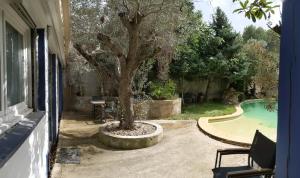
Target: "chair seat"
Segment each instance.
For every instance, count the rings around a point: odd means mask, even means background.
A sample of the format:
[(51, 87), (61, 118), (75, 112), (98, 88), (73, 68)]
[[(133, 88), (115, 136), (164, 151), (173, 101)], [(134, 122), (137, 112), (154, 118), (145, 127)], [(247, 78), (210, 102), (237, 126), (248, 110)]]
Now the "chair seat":
[[(237, 171), (249, 170), (254, 169), (248, 166), (241, 166), (239, 167), (224, 167), (216, 168), (212, 169), (214, 176), (213, 178), (226, 178), (227, 173)], [(261, 176), (251, 176), (253, 177), (248, 177), (251, 178), (261, 178)]]

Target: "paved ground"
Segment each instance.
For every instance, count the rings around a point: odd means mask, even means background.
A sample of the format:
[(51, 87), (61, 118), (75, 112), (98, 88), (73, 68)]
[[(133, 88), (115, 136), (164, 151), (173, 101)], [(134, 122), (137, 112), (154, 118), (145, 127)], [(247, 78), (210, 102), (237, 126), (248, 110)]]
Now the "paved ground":
[[(160, 143), (152, 147), (143, 149), (126, 151), (109, 149), (98, 142), (97, 134), (99, 125), (95, 124), (87, 117), (69, 113), (64, 115), (61, 125), (59, 147), (75, 147), (80, 148), (81, 156), (81, 163), (76, 165), (66, 164), (63, 165), (56, 163), (52, 172), (52, 178), (213, 178), (211, 171), (214, 164), (216, 150), (220, 148), (227, 148), (232, 146), (221, 143), (210, 138), (201, 133), (197, 127), (196, 121), (154, 121), (160, 123), (164, 129), (164, 138)], [(224, 164), (229, 165), (238, 165), (242, 163), (246, 163), (246, 157), (225, 157)]]

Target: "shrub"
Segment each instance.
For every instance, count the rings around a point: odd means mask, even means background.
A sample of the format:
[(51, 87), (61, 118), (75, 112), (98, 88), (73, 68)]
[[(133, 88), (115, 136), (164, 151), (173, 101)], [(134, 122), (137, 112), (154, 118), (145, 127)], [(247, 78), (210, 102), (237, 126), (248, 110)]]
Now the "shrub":
[(162, 81), (158, 81), (150, 82), (149, 86), (150, 92), (150, 96), (154, 99), (158, 100), (169, 99), (173, 99), (175, 96), (176, 85), (174, 81), (170, 80), (163, 82)]

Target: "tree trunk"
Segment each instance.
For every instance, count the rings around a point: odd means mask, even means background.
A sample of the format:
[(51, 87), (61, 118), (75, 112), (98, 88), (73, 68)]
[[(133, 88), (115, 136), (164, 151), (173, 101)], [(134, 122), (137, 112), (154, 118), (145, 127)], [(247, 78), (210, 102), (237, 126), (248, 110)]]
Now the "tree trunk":
[(119, 96), (121, 111), (123, 117), (121, 120), (120, 127), (123, 129), (133, 129), (134, 117), (133, 105), (131, 97), (132, 96), (131, 85), (131, 80), (124, 76), (125, 77), (121, 77), (119, 91)]
[(138, 35), (139, 33), (139, 23), (129, 23), (128, 31), (129, 39), (129, 47), (125, 65), (121, 65), (121, 75), (120, 79), (119, 96), (120, 104), (123, 117), (121, 120), (120, 127), (123, 129), (129, 130), (130, 129), (134, 129), (134, 119), (135, 121), (134, 114), (132, 98), (132, 84), (135, 73), (135, 72), (139, 66), (140, 65), (136, 65), (138, 62), (137, 56), (139, 41)]
[(210, 85), (212, 80), (211, 77), (208, 77), (208, 81), (206, 89), (205, 96), (204, 100), (207, 102), (208, 100), (208, 96)]
[(181, 92), (182, 104), (185, 104), (184, 99), (184, 78), (182, 75), (181, 82)]

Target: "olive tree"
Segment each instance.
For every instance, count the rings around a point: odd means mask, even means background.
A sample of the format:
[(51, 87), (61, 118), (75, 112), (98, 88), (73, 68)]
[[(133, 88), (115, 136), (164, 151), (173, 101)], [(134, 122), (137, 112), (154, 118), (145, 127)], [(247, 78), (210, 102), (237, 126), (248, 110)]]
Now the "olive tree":
[[(99, 4), (96, 0), (92, 7), (102, 8), (101, 15), (98, 22), (94, 25), (98, 28), (94, 28), (92, 34), (97, 39), (96, 43), (89, 44), (90, 40), (84, 43), (78, 42), (74, 46), (83, 57), (91, 64), (97, 67), (108, 75), (112, 76), (111, 79), (115, 82), (115, 86), (118, 87), (118, 93), (120, 102), (120, 106), (123, 117), (121, 118), (120, 127), (124, 129), (133, 129), (134, 124), (134, 114), (132, 96), (132, 88), (136, 72), (143, 63), (154, 58), (159, 59), (169, 57), (176, 43), (176, 37), (175, 30), (181, 20), (181, 15), (184, 10), (185, 0), (112, 0), (108, 1), (103, 1)], [(115, 64), (114, 68), (106, 68), (102, 63), (97, 60), (99, 56), (103, 56), (105, 53)], [(98, 17), (98, 12), (94, 14)]]

